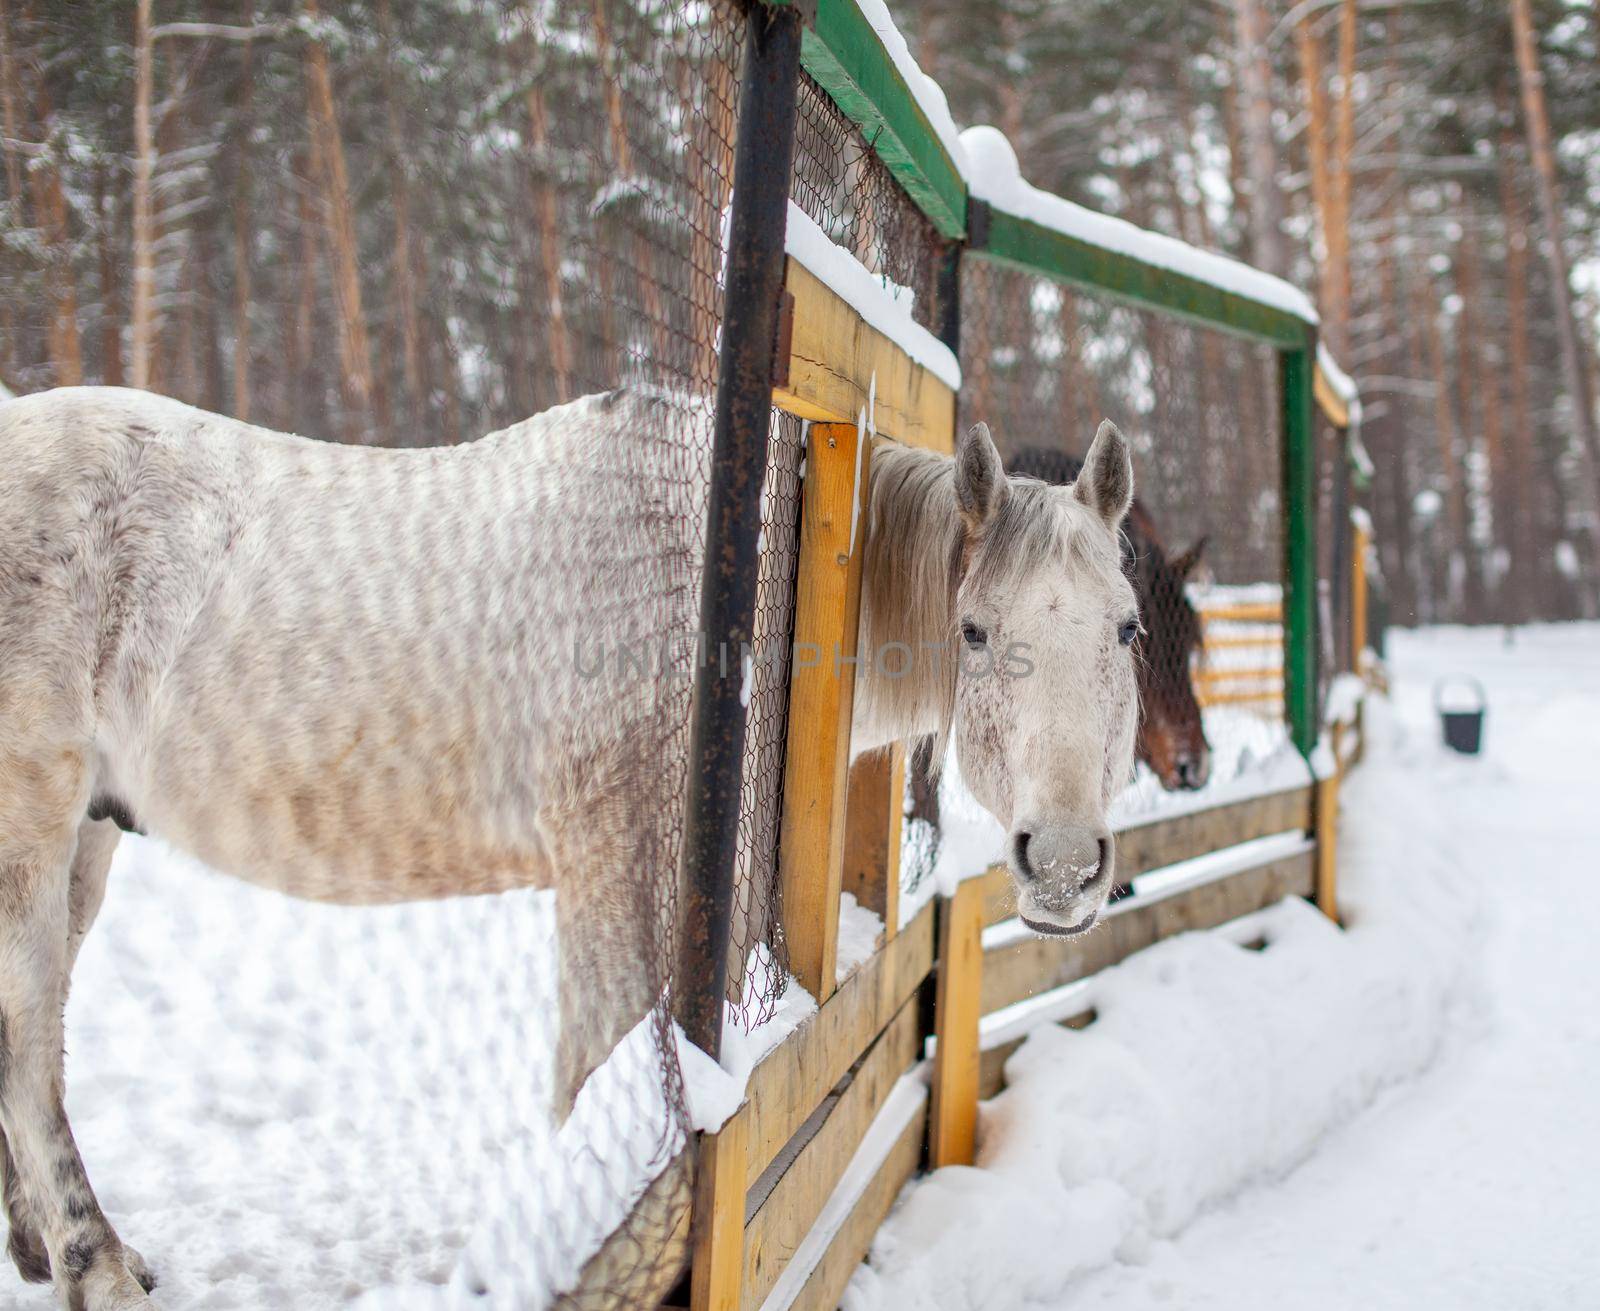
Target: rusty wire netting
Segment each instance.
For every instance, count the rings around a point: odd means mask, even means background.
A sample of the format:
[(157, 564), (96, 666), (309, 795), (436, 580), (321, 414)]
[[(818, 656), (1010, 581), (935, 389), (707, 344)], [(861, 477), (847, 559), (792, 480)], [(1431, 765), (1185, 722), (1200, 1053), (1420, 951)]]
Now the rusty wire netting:
[(1146, 632), (1139, 640), (1141, 713), (1139, 784), (1125, 806), (1154, 805), (1162, 789), (1180, 789), (1261, 767), (1284, 743), (1280, 616), (1283, 558), (1277, 363), (1271, 349), (978, 258), (962, 264), (962, 423), (988, 421), (1010, 470), (1069, 482), (1101, 419), (1113, 419), (1133, 443), (1138, 501), (1127, 525), (1128, 553)]
[(787, 737), (789, 686), (799, 545), (799, 516), (806, 424), (789, 413), (773, 410), (767, 474), (762, 492), (759, 568), (749, 684), (738, 841), (728, 965), (728, 998), (738, 1022), (748, 1029), (768, 1020), (788, 980), (779, 898), (778, 853)]
[(913, 319), (937, 335), (944, 319), (939, 276), (947, 246), (935, 227), (895, 179), (862, 132), (809, 75), (801, 75), (790, 199), (837, 244), (848, 251), (896, 295), (910, 292)]
[[(76, 271), (83, 382), (133, 382), (271, 428), (360, 444), (413, 447), (468, 440), (587, 394), (625, 387), (650, 404), (618, 407), (603, 462), (607, 491), (574, 508), (587, 536), (534, 535), (530, 568), (616, 580), (610, 593), (574, 598), (580, 620), (665, 653), (624, 774), (632, 822), (628, 860), (569, 851), (570, 863), (614, 915), (585, 914), (577, 926), (545, 891), (354, 912), (258, 901), (221, 880), (146, 889), (167, 910), (173, 950), (209, 942), (188, 995), (237, 999), (226, 1089), (174, 1111), (171, 1091), (130, 1097), (137, 1135), (154, 1159), (190, 1160), (196, 1142), (224, 1157), (241, 1121), (294, 1125), (293, 1151), (267, 1151), (253, 1199), (280, 1237), (242, 1305), (309, 1304), (328, 1292), (382, 1286), (396, 1297), (426, 1286), (498, 1305), (540, 1306), (566, 1288), (575, 1304), (633, 1306), (657, 1301), (674, 1253), (666, 1239), (688, 1199), (687, 1118), (666, 993), (674, 956), (691, 678), (710, 454), (744, 8), (734, 0), (588, 0), (575, 4), (365, 0), (325, 7), (271, 0), (255, 6), (256, 39), (222, 42), (180, 32), (184, 21), (214, 18), (205, 4), (161, 3), (154, 55), (153, 227), (136, 227), (127, 9), (46, 5), (7, 29), (20, 74), (50, 118), (18, 124), (48, 180), (79, 205), (71, 235), (41, 272), (14, 241), (0, 249), (9, 324), (45, 334), (29, 289)], [(792, 600), (801, 433), (790, 421), (774, 424), (757, 647), (782, 650), (757, 668), (751, 702), (752, 781), (740, 830), (744, 907), (758, 916), (773, 875)], [(569, 1120), (551, 1114), (552, 1088), (562, 1081), (561, 1012), (617, 1044), (584, 1086)], [(131, 288), (110, 278), (148, 258), (156, 288), (149, 322), (119, 337)], [(576, 998), (559, 974), (576, 957), (624, 977)], [(183, 1193), (225, 1224), (235, 1205), (188, 1178)], [(344, 1232), (327, 1208), (359, 1191), (362, 1233)], [(204, 1069), (204, 1051), (163, 1035), (173, 1066)], [(629, 532), (612, 532), (631, 495), (643, 500)], [(251, 1029), (253, 1001), (286, 1033)], [(16, 377), (43, 386), (53, 379), (21, 361)], [(569, 469), (574, 489), (595, 484), (595, 468)], [(205, 962), (231, 963), (231, 978), (205, 976)], [(283, 1017), (318, 1016), (304, 1033)]]

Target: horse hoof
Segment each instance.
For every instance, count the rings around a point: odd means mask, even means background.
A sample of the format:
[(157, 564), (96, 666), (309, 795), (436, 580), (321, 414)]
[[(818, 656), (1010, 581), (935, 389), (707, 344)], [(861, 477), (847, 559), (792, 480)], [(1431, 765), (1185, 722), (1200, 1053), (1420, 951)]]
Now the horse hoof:
[(123, 1250), (124, 1261), (130, 1273), (146, 1294), (150, 1292), (157, 1286), (157, 1277), (145, 1258), (134, 1248), (124, 1245)]
[(155, 1282), (147, 1264), (139, 1254), (131, 1248), (124, 1247), (116, 1257), (104, 1255), (68, 1295), (67, 1306), (84, 1311), (156, 1311), (156, 1305), (147, 1293)]

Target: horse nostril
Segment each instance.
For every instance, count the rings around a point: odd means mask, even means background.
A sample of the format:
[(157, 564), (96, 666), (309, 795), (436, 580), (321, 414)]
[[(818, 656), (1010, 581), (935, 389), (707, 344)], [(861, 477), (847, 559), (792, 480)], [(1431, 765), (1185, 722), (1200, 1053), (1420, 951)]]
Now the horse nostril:
[(1014, 840), (1014, 847), (1015, 863), (1017, 870), (1029, 878), (1034, 877), (1034, 872), (1028, 857), (1028, 848), (1032, 838), (1032, 833), (1024, 831), (1018, 833)]

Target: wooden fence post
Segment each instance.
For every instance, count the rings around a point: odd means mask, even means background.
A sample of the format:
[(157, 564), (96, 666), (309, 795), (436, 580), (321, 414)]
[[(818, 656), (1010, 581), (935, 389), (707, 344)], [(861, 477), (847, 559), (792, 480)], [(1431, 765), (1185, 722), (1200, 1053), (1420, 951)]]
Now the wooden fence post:
[(903, 826), (906, 749), (902, 742), (860, 758), (850, 767), (847, 805), (842, 889), (853, 894), (859, 904), (883, 917), (885, 943), (893, 939), (898, 929), (899, 908), (901, 831)]
[(717, 1133), (702, 1135), (694, 1198), (690, 1311), (740, 1311), (743, 1288), (746, 1189), (745, 1182), (749, 1118), (749, 1105), (742, 1105)]
[(975, 1156), (978, 1091), (980, 1074), (979, 1023), (982, 1001), (984, 879), (969, 879), (959, 884), (956, 893), (941, 905), (935, 1011), (936, 1047), (932, 1077), (929, 1159), (932, 1168), (955, 1164), (972, 1164)]
[(1337, 770), (1316, 783), (1314, 814), (1316, 846), (1314, 885), (1314, 900), (1317, 907), (1335, 923), (1339, 922), (1337, 895), (1337, 843), (1339, 774)]
[(789, 712), (789, 723), (801, 729), (787, 735), (783, 814), (779, 851), (782, 915), (791, 971), (820, 1004), (835, 990), (838, 916), (842, 881), (849, 748), (854, 689), (862, 559), (867, 531), (865, 505), (870, 473), (870, 437), (853, 424), (817, 423), (809, 429), (803, 490)]
[(1367, 554), (1370, 543), (1369, 532), (1362, 517), (1353, 514), (1353, 534), (1351, 570), (1351, 600), (1352, 612), (1351, 635), (1351, 668), (1360, 675), (1362, 654), (1368, 645), (1368, 597)]

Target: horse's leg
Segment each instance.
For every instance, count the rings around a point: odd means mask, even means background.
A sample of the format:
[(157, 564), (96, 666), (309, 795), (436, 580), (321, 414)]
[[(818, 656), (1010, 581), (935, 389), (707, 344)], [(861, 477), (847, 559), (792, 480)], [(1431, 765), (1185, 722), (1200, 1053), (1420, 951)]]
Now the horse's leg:
[(566, 876), (557, 885), (560, 1026), (552, 1104), (557, 1123), (564, 1123), (585, 1080), (650, 1009), (657, 999), (655, 905), (647, 888), (640, 888), (638, 868), (602, 861), (590, 866), (571, 861), (562, 866), (567, 874), (591, 868), (610, 871), (612, 876), (582, 882)]
[(71, 814), (83, 800), (83, 761), (73, 752), (41, 750), (29, 756), (11, 751), (0, 754), (0, 1022), (0, 1125), (8, 1144), (7, 1195), (16, 1197), (16, 1213), (30, 1217), (37, 1228), (22, 1228), (24, 1245), (36, 1234), (59, 1292), (70, 1311), (134, 1311), (153, 1307), (119, 1239), (105, 1217), (91, 1189), (65, 1113), (62, 1015), (69, 965), (90, 914), (74, 933), (72, 875), (80, 867), (86, 876), (80, 909), (98, 908), (110, 846), (95, 832), (81, 868), (76, 860), (79, 832)]
[[(70, 876), (68, 944), (66, 969), (68, 986), (78, 951), (103, 902), (107, 874), (121, 831), (113, 822), (84, 819), (79, 827)], [(23, 1198), (4, 1133), (0, 1130), (0, 1190), (9, 1227), (8, 1252), (22, 1277), (29, 1282), (48, 1283), (51, 1278), (50, 1262), (37, 1225)], [(143, 1264), (129, 1248), (130, 1266)], [(141, 1279), (147, 1288), (154, 1285), (145, 1274)]]

